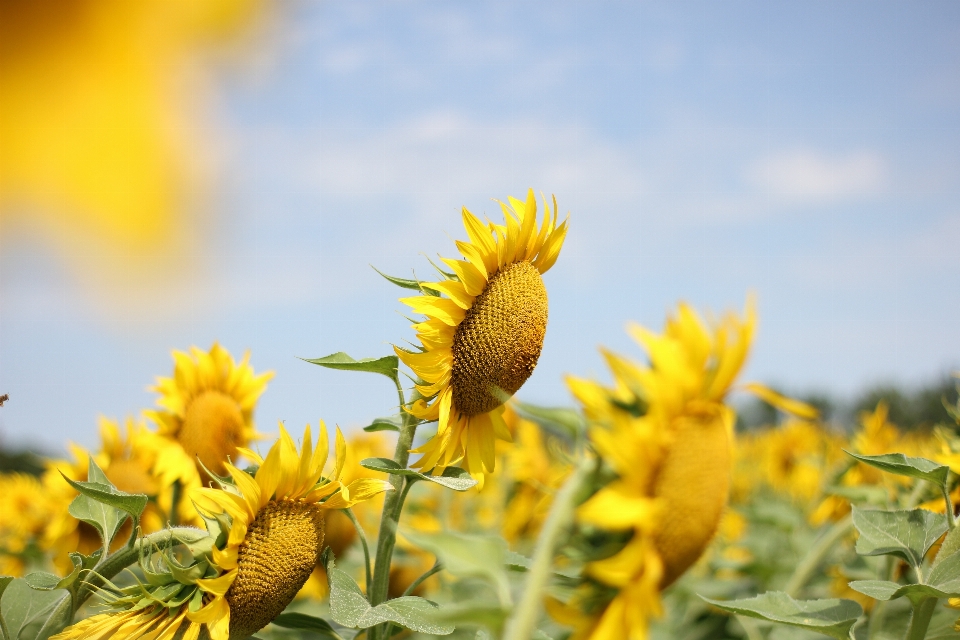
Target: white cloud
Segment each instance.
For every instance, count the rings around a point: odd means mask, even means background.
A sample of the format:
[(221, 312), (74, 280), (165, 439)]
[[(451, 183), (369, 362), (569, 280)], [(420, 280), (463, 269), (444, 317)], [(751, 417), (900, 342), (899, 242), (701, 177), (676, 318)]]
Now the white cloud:
[(841, 156), (825, 154), (811, 150), (793, 150), (772, 155), (755, 163), (747, 170), (746, 179), (752, 185), (762, 191), (791, 199), (806, 200), (832, 200), (871, 195), (883, 190), (888, 176), (887, 162), (882, 155), (874, 151), (858, 151)]

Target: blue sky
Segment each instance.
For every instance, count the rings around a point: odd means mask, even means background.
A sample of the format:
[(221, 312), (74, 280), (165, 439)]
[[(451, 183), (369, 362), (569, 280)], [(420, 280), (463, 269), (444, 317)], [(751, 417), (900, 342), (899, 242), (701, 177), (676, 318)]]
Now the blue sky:
[(605, 376), (596, 347), (601, 344), (641, 357), (622, 329), (629, 319), (657, 329), (678, 299), (715, 312), (742, 307), (750, 290), (759, 298), (760, 327), (746, 374), (796, 393), (822, 389), (842, 396), (882, 380), (914, 386), (960, 366), (960, 10), (955, 2), (843, 2), (503, 2), (305, 2), (277, 19), (276, 37), (248, 55), (243, 70), (223, 73), (207, 115), (209, 144), (217, 158), (215, 216), (194, 274), (147, 293), (130, 284), (105, 304), (39, 240), (25, 240), (0, 254), (0, 390), (12, 396), (0, 412), (2, 441), (59, 449), (67, 439), (94, 445), (97, 414), (121, 418), (153, 404), (147, 385), (172, 371), (171, 349), (221, 342), (237, 355), (249, 347), (255, 369), (277, 371), (256, 415), (262, 431), (283, 420), (298, 428), (321, 417), (349, 429), (394, 411), (395, 397), (386, 379), (320, 369), (296, 360), (343, 350), (357, 357), (378, 356), (412, 336), (396, 298), (404, 293), (381, 280), (368, 264), (401, 276), (430, 273), (424, 254), (454, 255), (451, 238), (463, 238), (458, 209), (498, 215), (493, 198), (524, 194), (528, 188), (556, 195), (562, 211), (571, 213), (571, 230), (561, 258), (545, 278), (550, 297), (550, 323), (540, 366), (518, 396), (534, 403), (569, 404), (562, 374)]

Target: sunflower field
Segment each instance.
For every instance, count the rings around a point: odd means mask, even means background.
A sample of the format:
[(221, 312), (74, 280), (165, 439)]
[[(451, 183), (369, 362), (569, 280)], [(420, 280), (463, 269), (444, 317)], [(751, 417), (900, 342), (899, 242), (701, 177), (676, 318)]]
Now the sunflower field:
[[(443, 258), (432, 281), (383, 276), (408, 294), (415, 340), (384, 355), (359, 359), (342, 352), (304, 362), (397, 388), (396, 405), (372, 408), (368, 427), (346, 435), (320, 422), (295, 431), (280, 423), (278, 438), (256, 430), (253, 414), (273, 374), (255, 371), (249, 353), (239, 362), (220, 345), (174, 352), (172, 375), (155, 380), (156, 407), (121, 423), (103, 418), (97, 450), (71, 446), (69, 459), (43, 461), (42, 474), (0, 474), (0, 631), (4, 640), (320, 638), (382, 640), (401, 638), (636, 640), (654, 639), (945, 638), (960, 634), (960, 538), (955, 505), (960, 502), (960, 437), (954, 423), (904, 431), (891, 423), (882, 401), (852, 425), (827, 424), (816, 408), (739, 375), (752, 349), (758, 313), (751, 298), (742, 312), (709, 317), (680, 302), (660, 330), (630, 325), (637, 353), (603, 352), (611, 383), (569, 375), (570, 407), (542, 407), (512, 398), (535, 371), (548, 325), (547, 273), (559, 257), (569, 228), (554, 199), (538, 201), (533, 191), (501, 203), (502, 222), (461, 212), (466, 239), (456, 241), (456, 258)], [(746, 390), (774, 409), (778, 424), (739, 432), (729, 393)], [(946, 407), (959, 420), (960, 406)]]
[[(264, 0), (0, 0), (0, 640), (960, 640), (960, 371), (911, 399), (888, 389), (836, 410), (827, 396), (800, 396), (768, 372), (841, 390), (875, 375), (908, 381), (926, 366), (957, 367), (960, 270), (960, 3), (952, 2), (467, 2), (268, 2)], [(492, 195), (489, 211), (457, 207)], [(439, 255), (430, 239), (451, 229)]]

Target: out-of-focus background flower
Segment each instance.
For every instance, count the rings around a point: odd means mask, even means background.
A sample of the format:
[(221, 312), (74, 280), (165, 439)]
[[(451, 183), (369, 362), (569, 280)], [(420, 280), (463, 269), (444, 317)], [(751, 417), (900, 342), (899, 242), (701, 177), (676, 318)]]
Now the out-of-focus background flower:
[(848, 409), (883, 385), (894, 385), (904, 398), (898, 409), (921, 411), (923, 388), (936, 406), (947, 375), (960, 361), (960, 6), (953, 2), (519, 3), (368, 2), (35, 2), (0, 0), (0, 392), (11, 396), (0, 412), (0, 446), (62, 452), (68, 439), (92, 447), (99, 413), (119, 420), (154, 404), (147, 386), (173, 369), (169, 351), (219, 342), (237, 355), (250, 348), (256, 370), (277, 372), (256, 411), (261, 431), (272, 431), (278, 418), (299, 427), (321, 416), (348, 429), (394, 411), (395, 394), (385, 379), (379, 398), (363, 376), (322, 370), (295, 359), (345, 350), (356, 357), (379, 356), (411, 335), (395, 290), (367, 266), (402, 276), (430, 272), (422, 253), (454, 255), (450, 236), (460, 237), (459, 207), (496, 214), (491, 197), (522, 196), (528, 187), (557, 194), (561, 211), (573, 213), (563, 257), (549, 274), (550, 322), (541, 363), (519, 397), (543, 404), (570, 404), (560, 374), (603, 375), (596, 344), (632, 352), (622, 325), (630, 318), (654, 326), (679, 298), (720, 311), (757, 292), (761, 322), (746, 377), (767, 380), (798, 396), (818, 395)]

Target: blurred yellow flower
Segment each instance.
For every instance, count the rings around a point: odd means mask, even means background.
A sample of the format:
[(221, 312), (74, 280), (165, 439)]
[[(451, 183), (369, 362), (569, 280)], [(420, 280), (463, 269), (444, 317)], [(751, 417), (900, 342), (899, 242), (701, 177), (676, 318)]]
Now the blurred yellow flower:
[(669, 318), (662, 336), (635, 325), (630, 331), (649, 354), (650, 366), (640, 365), (610, 352), (603, 352), (616, 380), (613, 389), (585, 379), (568, 378), (569, 385), (592, 424), (589, 435), (595, 449), (618, 475), (577, 510), (579, 522), (606, 530), (632, 532), (632, 537), (621, 551), (605, 559), (589, 563), (584, 571), (598, 582), (618, 590), (616, 596), (605, 605), (580, 617), (576, 637), (594, 640), (646, 639), (648, 619), (661, 613), (659, 591), (671, 584), (699, 557), (717, 529), (727, 501), (731, 466), (731, 438), (735, 412), (723, 402), (749, 351), (756, 321), (753, 304), (749, 302), (743, 320), (730, 313), (710, 329), (688, 305), (681, 304), (675, 317)]
[[(159, 435), (180, 447), (164, 447), (156, 458), (155, 471), (164, 487), (179, 482), (183, 495), (201, 485), (205, 473), (200, 464), (219, 476), (225, 474), (228, 458), (238, 458), (238, 448), (246, 446), (260, 435), (254, 430), (253, 415), (256, 404), (274, 373), (270, 372), (257, 375), (249, 364), (249, 352), (238, 365), (227, 350), (215, 343), (208, 352), (192, 346), (190, 353), (173, 351), (175, 365), (173, 378), (159, 378), (152, 390), (161, 394), (156, 403), (163, 409), (144, 412), (159, 426)], [(188, 505), (182, 504), (177, 508), (184, 509)]]
[(0, 141), (0, 221), (37, 231), (53, 239), (57, 247), (82, 264), (99, 268), (98, 276), (115, 278), (125, 270), (151, 264), (159, 273), (184, 262), (185, 246), (198, 227), (189, 204), (198, 195), (204, 146), (191, 119), (203, 94), (201, 71), (209, 65), (209, 47), (234, 35), (254, 17), (261, 0), (33, 0), (0, 2)]
[(0, 535), (0, 575), (15, 576), (22, 576), (30, 562), (32, 554), (37, 554), (40, 539), (48, 522), (54, 515), (55, 506), (37, 478), (23, 473), (0, 473)]
[[(73, 460), (51, 460), (42, 478), (43, 492), (52, 504), (52, 512), (44, 532), (42, 543), (45, 549), (53, 553), (53, 561), (58, 570), (69, 572), (73, 567), (67, 553), (75, 550), (88, 555), (103, 545), (95, 528), (69, 515), (68, 507), (79, 493), (62, 478), (61, 473), (74, 480), (86, 481), (90, 454), (84, 447), (70, 444)], [(151, 473), (161, 443), (142, 423), (128, 419), (123, 434), (116, 422), (102, 417), (100, 423), (101, 449), (91, 456), (115, 486), (122, 491), (155, 497), (161, 490), (159, 479)], [(165, 520), (154, 502), (150, 502), (142, 515), (140, 524), (144, 532), (156, 531), (163, 527)], [(129, 521), (120, 531), (114, 540), (113, 548), (121, 546), (131, 534)]]

